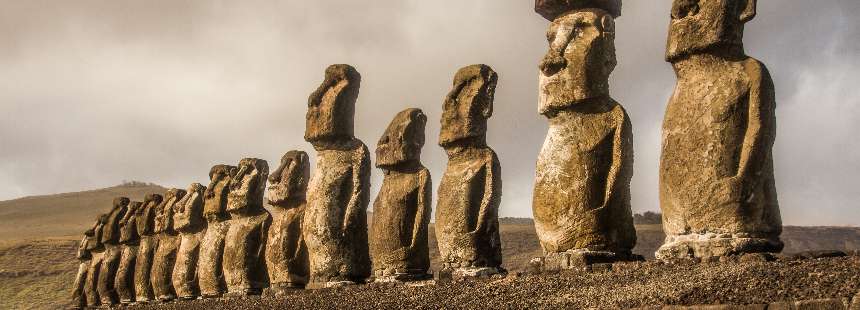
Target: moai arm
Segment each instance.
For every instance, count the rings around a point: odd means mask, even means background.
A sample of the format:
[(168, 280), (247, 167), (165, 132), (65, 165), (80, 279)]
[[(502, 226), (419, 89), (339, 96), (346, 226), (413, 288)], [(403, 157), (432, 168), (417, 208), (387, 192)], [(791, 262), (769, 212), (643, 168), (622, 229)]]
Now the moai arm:
[(424, 223), (429, 220), (431, 215), (432, 193), (432, 180), (427, 170), (422, 170), (419, 174), (418, 200), (415, 219), (414, 220), (412, 232), (412, 237), (410, 245), (410, 249), (415, 249), (423, 240), (427, 240), (421, 237), (428, 233), (425, 228)]
[(771, 147), (767, 144), (766, 137), (772, 137), (775, 127), (774, 102), (775, 104), (773, 82), (767, 69), (757, 60), (750, 58), (745, 62), (745, 68), (750, 79), (750, 87), (748, 97), (748, 112), (747, 129), (741, 151), (736, 175), (730, 180), (737, 186), (736, 182), (742, 182), (749, 173), (755, 173), (760, 170), (760, 166), (764, 161), (765, 151)]
[(488, 155), (487, 162), (483, 168), (485, 171), (485, 175), (484, 190), (478, 215), (476, 228), (475, 228), (474, 232), (478, 232), (486, 229), (486, 227), (494, 217), (496, 211), (492, 209), (495, 203), (494, 199), (498, 199), (499, 193), (495, 193), (497, 185), (500, 189), (501, 183), (501, 179), (496, 168), (496, 156), (490, 151)]
[(612, 162), (607, 178), (604, 200), (603, 204), (601, 208), (607, 207), (611, 202), (616, 191), (615, 190), (624, 168), (632, 167), (633, 154), (632, 135), (632, 126), (630, 120), (622, 108), (616, 107), (619, 112), (615, 117), (617, 124), (614, 132)]
[(370, 163), (366, 148), (362, 146), (360, 152), (355, 154), (360, 157), (353, 160), (359, 164), (352, 166), (352, 193), (349, 202), (346, 207), (342, 225), (342, 232), (347, 230), (349, 226), (356, 225), (351, 221), (361, 218), (365, 220), (366, 216), (359, 216), (359, 212), (366, 212), (363, 206), (367, 205), (369, 201), (369, 193), (366, 191), (370, 181)]

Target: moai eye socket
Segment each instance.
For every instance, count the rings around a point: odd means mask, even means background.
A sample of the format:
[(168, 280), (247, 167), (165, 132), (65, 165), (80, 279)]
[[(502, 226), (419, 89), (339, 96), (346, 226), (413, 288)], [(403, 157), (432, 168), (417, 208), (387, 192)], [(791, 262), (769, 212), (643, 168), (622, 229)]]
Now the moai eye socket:
[(673, 5), (672, 12), (672, 19), (679, 19), (698, 14), (699, 10), (699, 0), (676, 0)]

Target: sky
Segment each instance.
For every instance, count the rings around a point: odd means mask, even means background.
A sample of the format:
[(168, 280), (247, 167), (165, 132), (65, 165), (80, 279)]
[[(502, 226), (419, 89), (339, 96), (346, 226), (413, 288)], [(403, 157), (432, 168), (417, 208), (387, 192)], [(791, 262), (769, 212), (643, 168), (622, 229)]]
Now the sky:
[[(338, 63), (352, 64), (362, 75), (362, 86), (356, 109), (356, 134), (372, 151), (389, 122), (401, 109), (420, 107), (428, 117), (427, 140), (422, 157), (437, 187), (448, 158), (437, 144), (442, 103), (451, 86), (454, 73), (462, 66), (481, 63), (492, 66), (499, 75), (494, 114), (489, 123), (488, 143), (500, 157), (504, 185), (500, 216), (530, 217), (535, 161), (547, 131), (547, 120), (537, 113), (537, 67), (548, 46), (544, 35), (549, 22), (535, 13), (530, 0), (351, 0), (281, 1), (259, 0), (228, 1), (146, 0), (0, 0), (0, 137), (0, 200), (36, 195), (104, 188), (130, 179), (183, 188), (194, 182), (208, 184), (208, 168), (219, 163), (236, 164), (243, 157), (265, 158), (274, 171), (282, 154), (294, 148), (316, 154), (303, 137), (307, 98), (323, 80), (325, 67)], [(860, 225), (860, 138), (860, 17), (860, 0), (763, 0), (758, 3), (758, 17), (746, 25), (746, 53), (766, 63), (774, 79), (777, 93), (778, 132), (774, 152), (777, 186), (785, 225)], [(634, 212), (658, 211), (658, 174), (661, 119), (676, 79), (670, 65), (663, 60), (671, 0), (627, 0), (617, 24), (618, 64), (610, 80), (612, 96), (626, 107), (634, 125), (635, 173), (631, 186)], [(373, 169), (373, 198), (382, 180), (381, 170)]]

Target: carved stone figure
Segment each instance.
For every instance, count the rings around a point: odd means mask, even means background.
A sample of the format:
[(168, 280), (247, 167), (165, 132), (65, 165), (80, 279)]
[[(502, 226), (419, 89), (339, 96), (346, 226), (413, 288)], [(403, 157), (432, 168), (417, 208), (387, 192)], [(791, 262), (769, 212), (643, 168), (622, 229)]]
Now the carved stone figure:
[(176, 262), (172, 274), (172, 281), (178, 299), (187, 300), (195, 299), (199, 294), (197, 267), (200, 247), (200, 242), (205, 230), (205, 221), (203, 215), (203, 197), (207, 188), (198, 183), (194, 183), (189, 186), (184, 197), (177, 203), (173, 217), (174, 228), (180, 235), (181, 242), (177, 254)]
[(72, 309), (82, 309), (87, 306), (87, 302), (85, 292), (85, 285), (87, 278), (87, 273), (91, 260), (91, 254), (88, 249), (88, 242), (93, 236), (95, 227), (86, 231), (81, 241), (80, 241), (78, 249), (76, 253), (76, 258), (79, 262), (79, 265), (73, 285), (72, 292), (72, 300), (69, 306)]
[(176, 261), (177, 253), (181, 240), (175, 228), (174, 223), (173, 216), (177, 208), (177, 204), (186, 194), (185, 190), (175, 188), (167, 190), (163, 202), (157, 207), (154, 225), (154, 232), (158, 240), (158, 244), (157, 249), (154, 255), (150, 276), (150, 280), (155, 297), (159, 301), (165, 302), (170, 301), (176, 298), (176, 293), (172, 281), (172, 274)]
[(371, 236), (371, 245), (374, 271), (377, 281), (391, 281), (418, 280), (427, 278), (430, 265), (428, 238), (428, 227), (431, 215), (432, 193), (432, 183), (429, 171), (420, 162), (421, 150), (425, 142), (425, 129), (427, 118), (421, 110), (412, 108), (402, 111), (396, 115), (377, 144), (376, 155), (376, 166), (384, 171), (384, 180), (379, 193), (374, 203)]
[(231, 217), (227, 233), (223, 259), (224, 276), (229, 297), (239, 297), (249, 295), (260, 295), (268, 283), (264, 254), (265, 250), (267, 231), (272, 221), (271, 216), (263, 207), (263, 202), (268, 174), (268, 166), (266, 161), (253, 158), (247, 158), (240, 161), (237, 172), (230, 182), (227, 206), (227, 210)]
[(150, 194), (145, 197), (143, 204), (136, 214), (136, 218), (137, 232), (140, 237), (140, 242), (134, 268), (134, 276), (135, 298), (137, 302), (147, 302), (154, 301), (155, 297), (150, 280), (151, 271), (155, 253), (158, 246), (158, 239), (155, 233), (155, 220), (159, 205), (164, 201), (164, 196), (157, 194)]
[(226, 212), (230, 181), (237, 171), (236, 166), (222, 165), (216, 165), (210, 169), (210, 183), (205, 192), (203, 199), (204, 209), (203, 213), (206, 220), (206, 229), (200, 245), (200, 254), (198, 264), (198, 279), (201, 295), (205, 298), (219, 297), (226, 292), (226, 284), (224, 279), (222, 263), (227, 232), (229, 224), (230, 215)]
[(362, 76), (350, 65), (332, 65), (325, 71), (325, 80), (309, 98), (306, 125), (305, 140), (311, 143), (317, 152), (317, 167), (310, 181), (307, 196), (307, 205), (303, 222), (303, 232), (309, 253), (310, 267), (310, 287), (329, 286), (362, 282), (370, 275), (371, 266), (367, 232), (366, 211), (369, 200), (370, 178), (370, 159), (366, 145), (353, 136), (354, 111)]
[(125, 197), (118, 197), (113, 200), (112, 208), (103, 227), (101, 240), (105, 249), (103, 256), (103, 260), (100, 268), (98, 280), (98, 290), (102, 305), (112, 305), (117, 304), (119, 300), (115, 287), (115, 277), (119, 266), (121, 255), (121, 249), (119, 245), (119, 241), (121, 233), (119, 223), (126, 213), (130, 200)]
[(139, 250), (140, 238), (137, 229), (137, 217), (144, 203), (135, 201), (130, 203), (127, 211), (119, 223), (120, 235), (119, 241), (121, 250), (120, 262), (116, 273), (115, 286), (121, 304), (129, 304), (135, 301), (134, 282), (134, 275), (136, 258)]
[(269, 177), (268, 201), (271, 206), (273, 221), (268, 233), (266, 252), (266, 258), (270, 283), (270, 292), (274, 295), (281, 294), (285, 289), (296, 288), (303, 288), (308, 281), (309, 269), (308, 253), (302, 234), (302, 223), (305, 211), (307, 186), (310, 176), (310, 166), (308, 155), (302, 151), (289, 151), (282, 158), (279, 166)]
[(90, 252), (91, 256), (90, 264), (87, 271), (86, 281), (84, 287), (86, 302), (88, 307), (96, 307), (101, 304), (101, 300), (98, 291), (99, 274), (103, 260), (105, 248), (101, 241), (103, 233), (104, 226), (108, 218), (108, 214), (103, 214), (98, 217), (92, 234), (88, 236), (87, 245), (86, 249)]
[(756, 15), (756, 0), (677, 0), (673, 3), (666, 58), (673, 66), (679, 80), (667, 107), (663, 125), (663, 135), (660, 171), (660, 198), (666, 242), (655, 254), (659, 259), (720, 256), (757, 252), (780, 252), (783, 246), (779, 238), (782, 228), (774, 180), (772, 150), (776, 132), (775, 99), (773, 82), (765, 66), (757, 60), (745, 55), (742, 42), (744, 25)]
[[(620, 6), (620, 1), (603, 1), (599, 7), (595, 1), (579, 1), (583, 6), (556, 16), (550, 25), (547, 35), (550, 47), (540, 66), (539, 112), (550, 120), (549, 130), (537, 162), (533, 204), (535, 227), (546, 258), (567, 261), (567, 255), (581, 255), (589, 262), (609, 262), (629, 259), (636, 240), (630, 201), (630, 183), (633, 173), (633, 159), (632, 130), (630, 120), (623, 107), (610, 97), (608, 79), (616, 64), (614, 21), (610, 10)], [(558, 11), (544, 1), (536, 10)], [(565, 270), (570, 266), (558, 266)]]
[(442, 264), (441, 275), (452, 273), (457, 276), (478, 276), (502, 272), (501, 241), (499, 235), (498, 210), (502, 193), (501, 167), (495, 152), (486, 145), (487, 120), (492, 114), (497, 75), (488, 65), (472, 65), (459, 70), (454, 79), (453, 88), (444, 101), (439, 143), (447, 152), (449, 160), (438, 191), (435, 228)]

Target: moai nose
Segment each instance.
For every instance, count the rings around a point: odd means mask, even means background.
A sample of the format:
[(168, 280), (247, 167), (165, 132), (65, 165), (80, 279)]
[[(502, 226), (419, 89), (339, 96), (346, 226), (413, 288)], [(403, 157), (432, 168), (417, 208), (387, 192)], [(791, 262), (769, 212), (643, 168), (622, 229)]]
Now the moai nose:
[(565, 67), (567, 63), (566, 59), (554, 51), (549, 51), (545, 56), (541, 62), (539, 66), (542, 73), (546, 76), (551, 76), (555, 74)]

